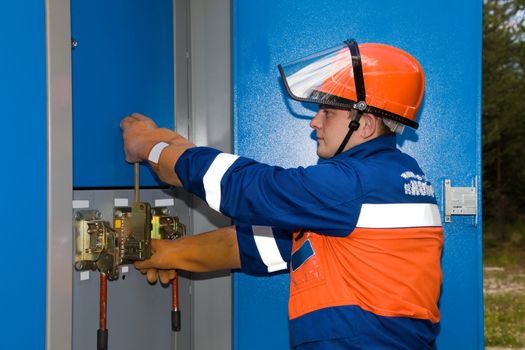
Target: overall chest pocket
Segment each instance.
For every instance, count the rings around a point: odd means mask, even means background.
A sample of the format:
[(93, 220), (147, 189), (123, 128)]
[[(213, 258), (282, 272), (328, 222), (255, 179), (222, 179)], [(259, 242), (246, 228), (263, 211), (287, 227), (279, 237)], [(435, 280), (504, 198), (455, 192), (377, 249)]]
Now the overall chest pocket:
[(309, 288), (316, 286), (325, 281), (322, 264), (322, 259), (320, 255), (319, 247), (314, 244), (311, 239), (307, 238), (298, 242), (294, 242), (294, 249), (291, 258), (291, 293), (293, 294)]

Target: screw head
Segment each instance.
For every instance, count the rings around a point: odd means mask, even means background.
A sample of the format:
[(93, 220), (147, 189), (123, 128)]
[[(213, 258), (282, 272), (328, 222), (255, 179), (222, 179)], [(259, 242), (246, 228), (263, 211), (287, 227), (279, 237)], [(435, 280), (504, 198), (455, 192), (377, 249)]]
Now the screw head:
[(367, 107), (367, 103), (363, 101), (359, 101), (358, 103), (354, 105), (354, 108), (358, 109), (360, 111), (365, 111)]

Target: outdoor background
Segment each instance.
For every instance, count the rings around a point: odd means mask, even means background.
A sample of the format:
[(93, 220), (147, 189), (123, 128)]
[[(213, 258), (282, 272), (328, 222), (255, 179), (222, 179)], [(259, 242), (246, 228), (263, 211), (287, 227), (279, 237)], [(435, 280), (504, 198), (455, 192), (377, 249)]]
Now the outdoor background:
[(484, 266), (485, 331), (485, 343), (487, 347), (510, 348), (525, 348), (525, 151), (525, 0), (484, 0), (483, 23), (483, 100), (482, 113), (483, 135), (483, 202)]

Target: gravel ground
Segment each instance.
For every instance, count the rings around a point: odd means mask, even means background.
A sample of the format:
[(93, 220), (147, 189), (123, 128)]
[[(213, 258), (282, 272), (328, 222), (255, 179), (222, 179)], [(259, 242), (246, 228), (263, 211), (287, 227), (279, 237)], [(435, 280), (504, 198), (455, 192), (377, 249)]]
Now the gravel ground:
[(525, 271), (514, 269), (506, 269), (499, 267), (484, 267), (484, 293), (487, 294), (519, 293), (525, 293)]

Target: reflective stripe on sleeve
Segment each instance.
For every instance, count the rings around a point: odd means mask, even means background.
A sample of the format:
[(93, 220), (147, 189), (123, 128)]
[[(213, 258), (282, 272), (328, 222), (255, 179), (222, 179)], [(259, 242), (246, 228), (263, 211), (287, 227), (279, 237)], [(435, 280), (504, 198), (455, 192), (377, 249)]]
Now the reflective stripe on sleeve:
[(260, 255), (263, 262), (268, 268), (269, 273), (281, 270), (287, 269), (287, 263), (283, 259), (279, 250), (271, 227), (261, 226), (252, 226), (254, 237), (255, 242)]
[(441, 218), (437, 204), (425, 203), (397, 203), (395, 204), (363, 204), (360, 213), (356, 227), (365, 228), (392, 228), (415, 227), (428, 227), (441, 226)]
[(206, 197), (206, 201), (211, 208), (217, 211), (220, 211), (221, 197), (221, 181), (225, 173), (230, 167), (240, 156), (224, 153), (219, 153), (210, 166), (203, 178), (203, 184)]

